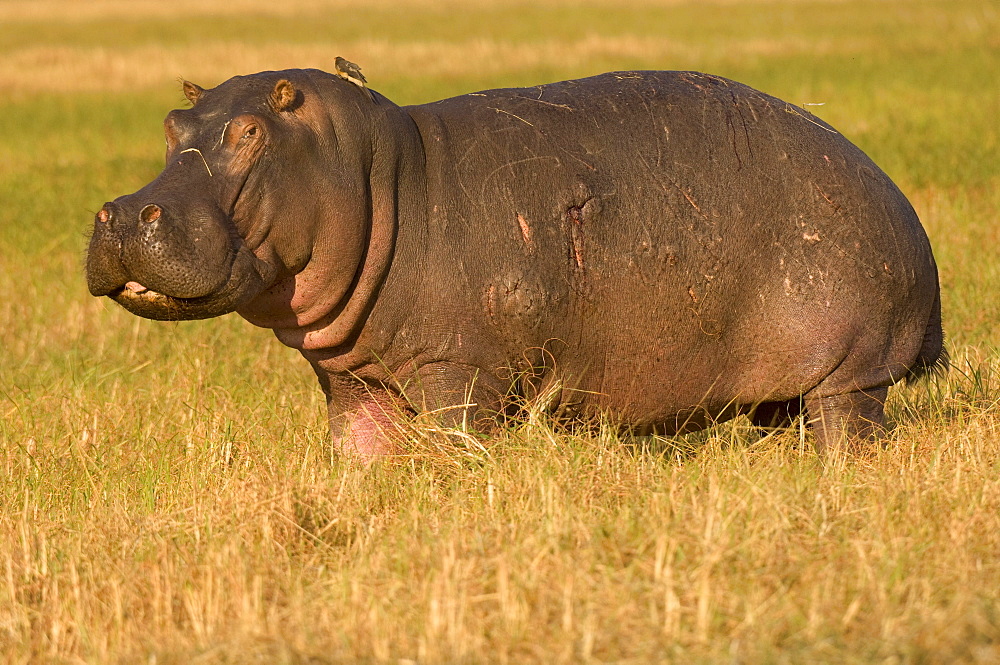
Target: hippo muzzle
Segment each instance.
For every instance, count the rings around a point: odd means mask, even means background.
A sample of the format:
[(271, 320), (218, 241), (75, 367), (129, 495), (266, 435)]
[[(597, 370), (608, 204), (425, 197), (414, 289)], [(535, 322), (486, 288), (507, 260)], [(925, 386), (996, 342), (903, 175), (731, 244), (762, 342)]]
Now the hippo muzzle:
[(186, 201), (175, 193), (157, 186), (159, 178), (143, 189), (105, 204), (96, 215), (94, 231), (90, 241), (86, 269), (89, 291), (96, 296), (108, 296), (133, 313), (150, 319), (167, 320), (207, 318), (231, 312), (268, 286), (273, 279), (273, 271), (247, 248), (223, 210), (212, 199)]

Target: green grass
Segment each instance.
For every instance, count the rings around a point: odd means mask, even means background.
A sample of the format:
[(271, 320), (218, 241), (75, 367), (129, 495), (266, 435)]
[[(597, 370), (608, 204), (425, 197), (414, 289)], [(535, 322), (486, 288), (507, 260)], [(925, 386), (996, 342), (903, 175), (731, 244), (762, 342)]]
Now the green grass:
[[(1000, 166), (1000, 10), (980, 1), (666, 3), (473, 2), (463, 9), (374, 5), (337, 12), (304, 7), (271, 15), (247, 0), (185, 17), (144, 16), (140, 10), (80, 19), (53, 2), (50, 15), (22, 19), (0, 0), (0, 315), (0, 662), (376, 662), (981, 663), (1000, 659)], [(140, 320), (86, 292), (82, 264), (91, 218), (104, 201), (146, 184), (163, 165), (162, 117), (182, 102), (176, 75), (213, 85), (251, 62), (280, 67), (300, 56), (308, 67), (340, 53), (361, 62), (373, 86), (399, 103), (417, 103), (488, 87), (525, 85), (617, 69), (695, 69), (729, 76), (816, 111), (872, 156), (908, 194), (930, 234), (942, 277), (945, 326), (955, 366), (948, 377), (892, 391), (888, 411), (895, 428), (884, 451), (868, 460), (838, 458), (821, 465), (796, 429), (760, 441), (742, 420), (643, 448), (608, 433), (554, 433), (544, 423), (519, 425), (480, 446), (451, 446), (415, 428), (408, 457), (359, 470), (332, 459), (322, 396), (305, 361), (238, 317), (170, 324)], [(127, 54), (125, 71), (95, 56)], [(53, 63), (85, 62), (85, 76)], [(125, 85), (136, 72), (148, 74), (143, 85)]]

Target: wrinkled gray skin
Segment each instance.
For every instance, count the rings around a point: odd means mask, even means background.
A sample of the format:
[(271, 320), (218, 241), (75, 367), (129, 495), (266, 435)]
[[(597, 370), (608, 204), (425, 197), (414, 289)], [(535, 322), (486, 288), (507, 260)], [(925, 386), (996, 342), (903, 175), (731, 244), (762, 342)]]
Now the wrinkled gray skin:
[(105, 205), (98, 214), (86, 264), (89, 289), (142, 316), (159, 319), (200, 319), (234, 311), (300, 351), (313, 367), (328, 398), (332, 432), (341, 450), (367, 457), (395, 450), (395, 423), (406, 414), (433, 411), (442, 423), (486, 429), (515, 404), (533, 401), (561, 418), (589, 419), (602, 414), (637, 432), (677, 433), (745, 412), (760, 426), (781, 426), (804, 405), (820, 451), (837, 441), (867, 439), (882, 423), (887, 386), (944, 364), (937, 271), (926, 235), (909, 203), (884, 173), (837, 131), (804, 110), (729, 80), (692, 72), (624, 72), (522, 89), (492, 90), (407, 108), (318, 70), (291, 70), (236, 77), (209, 91), (184, 83), (193, 107), (167, 115), (167, 167), (150, 185)]

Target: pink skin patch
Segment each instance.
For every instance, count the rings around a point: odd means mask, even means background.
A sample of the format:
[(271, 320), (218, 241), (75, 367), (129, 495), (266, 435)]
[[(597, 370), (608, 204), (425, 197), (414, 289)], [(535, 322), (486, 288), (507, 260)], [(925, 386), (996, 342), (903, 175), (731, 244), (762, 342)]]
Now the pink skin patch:
[(382, 456), (396, 453), (400, 451), (393, 438), (399, 434), (398, 428), (375, 400), (361, 406), (351, 414), (345, 414), (346, 421), (343, 434), (334, 437), (333, 444), (342, 455), (368, 462)]

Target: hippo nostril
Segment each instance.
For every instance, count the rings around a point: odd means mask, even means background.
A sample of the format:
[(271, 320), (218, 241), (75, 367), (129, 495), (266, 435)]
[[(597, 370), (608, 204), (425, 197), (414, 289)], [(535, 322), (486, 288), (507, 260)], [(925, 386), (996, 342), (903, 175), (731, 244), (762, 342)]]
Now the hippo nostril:
[(139, 217), (142, 222), (151, 223), (157, 220), (161, 216), (162, 212), (161, 208), (154, 204), (149, 204), (142, 209), (139, 214)]
[(117, 221), (118, 213), (119, 212), (117, 206), (111, 202), (106, 202), (104, 204), (96, 215), (96, 223), (103, 224), (113, 223)]

